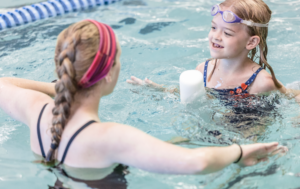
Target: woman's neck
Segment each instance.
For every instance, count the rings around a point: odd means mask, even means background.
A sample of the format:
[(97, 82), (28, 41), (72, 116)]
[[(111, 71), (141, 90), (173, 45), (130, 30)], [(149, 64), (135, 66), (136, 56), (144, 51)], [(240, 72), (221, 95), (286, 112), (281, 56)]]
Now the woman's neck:
[(83, 117), (81, 116), (88, 117), (96, 121), (100, 121), (99, 116), (98, 118), (98, 113), (100, 102), (100, 100), (102, 96), (101, 92), (100, 92), (93, 90), (92, 91), (86, 92), (77, 93), (74, 98), (74, 100), (71, 107), (71, 113), (70, 117), (76, 116)]

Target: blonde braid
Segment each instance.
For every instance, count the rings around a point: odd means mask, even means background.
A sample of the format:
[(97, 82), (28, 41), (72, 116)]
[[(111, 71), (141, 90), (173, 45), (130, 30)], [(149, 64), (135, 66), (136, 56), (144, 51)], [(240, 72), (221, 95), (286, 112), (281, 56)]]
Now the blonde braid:
[(54, 102), (55, 106), (52, 111), (53, 115), (52, 126), (50, 130), (52, 135), (52, 141), (50, 150), (48, 152), (45, 160), (47, 164), (53, 163), (56, 149), (59, 145), (63, 131), (69, 119), (71, 111), (71, 106), (74, 100), (74, 97), (77, 91), (87, 91), (93, 88), (93, 86), (88, 89), (83, 89), (79, 88), (78, 83), (89, 68), (99, 48), (99, 33), (97, 27), (93, 24), (87, 21), (83, 21), (71, 25), (59, 34), (55, 52), (55, 56), (56, 72), (59, 79), (56, 83), (55, 87), (56, 95)]
[(52, 142), (50, 150), (48, 152), (46, 159), (47, 162), (50, 162), (54, 160), (54, 153), (59, 145), (64, 128), (67, 122), (70, 115), (70, 111), (74, 96), (78, 88), (77, 81), (76, 83), (75, 76), (76, 78), (75, 71), (73, 65), (75, 58), (75, 47), (78, 42), (78, 37), (72, 36), (63, 44), (63, 48), (61, 52), (58, 57), (58, 61), (56, 61), (56, 71), (59, 79), (55, 86), (56, 95), (54, 103), (56, 104), (52, 111), (53, 115), (52, 125), (51, 129), (52, 137)]

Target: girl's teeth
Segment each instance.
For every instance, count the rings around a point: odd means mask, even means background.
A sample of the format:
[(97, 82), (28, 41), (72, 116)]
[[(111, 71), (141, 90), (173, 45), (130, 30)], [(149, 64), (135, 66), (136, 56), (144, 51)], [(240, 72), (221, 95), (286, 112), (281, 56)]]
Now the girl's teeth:
[(220, 48), (221, 46), (217, 44), (214, 44), (215, 47)]

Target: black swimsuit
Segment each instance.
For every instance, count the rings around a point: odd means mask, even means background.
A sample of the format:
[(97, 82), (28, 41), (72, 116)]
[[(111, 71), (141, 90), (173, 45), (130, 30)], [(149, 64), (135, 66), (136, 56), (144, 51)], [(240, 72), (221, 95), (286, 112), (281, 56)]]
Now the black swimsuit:
[[(91, 124), (97, 122), (92, 120), (88, 122), (75, 132), (71, 138), (70, 139), (65, 150), (62, 158), (60, 163), (56, 168), (64, 175), (68, 177), (77, 182), (82, 182), (86, 184), (90, 187), (92, 188), (111, 189), (126, 189), (127, 187), (127, 182), (124, 175), (128, 174), (127, 168), (129, 167), (121, 165), (119, 165), (115, 168), (113, 172), (104, 178), (100, 180), (91, 181), (87, 181), (70, 177), (59, 165), (62, 165), (66, 157), (68, 150), (71, 144), (78, 134), (87, 127)], [(48, 104), (45, 104), (42, 109), (39, 116), (37, 124), (37, 133), (39, 141), (39, 143), (41, 151), (43, 157), (46, 158), (46, 157), (43, 146), (42, 141), (40, 129), (40, 123), (42, 115), (47, 105)], [(57, 180), (54, 187), (48, 187), (51, 188), (57, 188), (64, 189), (63, 184), (61, 181)]]

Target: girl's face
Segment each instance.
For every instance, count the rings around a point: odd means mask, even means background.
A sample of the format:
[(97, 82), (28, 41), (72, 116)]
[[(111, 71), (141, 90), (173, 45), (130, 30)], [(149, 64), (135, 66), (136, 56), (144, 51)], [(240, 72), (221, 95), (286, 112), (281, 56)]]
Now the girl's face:
[[(247, 44), (250, 38), (250, 37), (246, 30), (246, 26), (242, 24), (238, 23), (227, 23), (222, 19), (222, 15), (219, 13), (213, 18), (212, 22), (211, 29), (209, 33), (209, 45), (210, 49), (211, 57), (217, 59), (230, 59), (235, 58), (245, 53), (241, 52), (245, 52), (247, 56), (249, 50), (246, 49)], [(231, 9), (224, 9), (223, 7), (222, 11), (229, 10)]]

